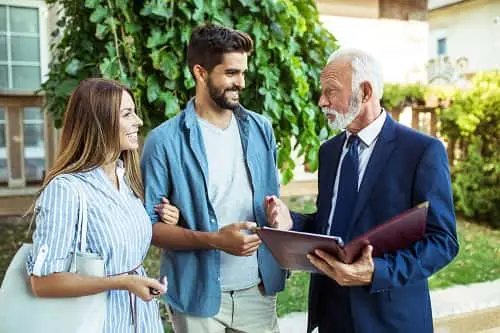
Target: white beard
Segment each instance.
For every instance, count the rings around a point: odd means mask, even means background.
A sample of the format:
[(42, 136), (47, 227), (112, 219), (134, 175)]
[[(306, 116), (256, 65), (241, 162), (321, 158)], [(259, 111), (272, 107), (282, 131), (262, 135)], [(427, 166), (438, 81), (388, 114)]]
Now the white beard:
[(342, 130), (348, 127), (351, 123), (359, 114), (361, 110), (361, 106), (362, 98), (360, 90), (358, 90), (352, 93), (349, 103), (348, 113), (341, 113), (336, 110), (331, 108), (323, 107), (322, 110), (325, 115), (335, 115), (334, 119), (327, 118), (329, 126), (334, 130)]

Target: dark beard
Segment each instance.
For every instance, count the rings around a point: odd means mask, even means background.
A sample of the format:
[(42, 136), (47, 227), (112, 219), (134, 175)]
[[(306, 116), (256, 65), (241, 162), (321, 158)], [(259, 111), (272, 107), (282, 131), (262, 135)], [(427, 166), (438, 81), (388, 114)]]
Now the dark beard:
[(209, 96), (210, 96), (212, 100), (216, 103), (219, 108), (224, 109), (234, 110), (239, 106), (239, 102), (235, 103), (231, 102), (227, 97), (226, 99), (225, 93), (231, 91), (240, 91), (241, 89), (235, 87), (222, 90), (222, 91), (217, 89), (217, 88), (212, 85), (210, 78), (209, 77), (207, 84)]

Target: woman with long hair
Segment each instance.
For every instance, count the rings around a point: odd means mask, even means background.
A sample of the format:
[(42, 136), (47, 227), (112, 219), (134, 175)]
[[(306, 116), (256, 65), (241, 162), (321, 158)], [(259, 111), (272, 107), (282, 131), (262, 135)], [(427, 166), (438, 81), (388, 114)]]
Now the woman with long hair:
[[(33, 236), (33, 250), (28, 258), (27, 269), (31, 279), (31, 285), (34, 295), (41, 297), (77, 297), (107, 292), (107, 309), (103, 332), (150, 332), (159, 333), (163, 331), (157, 303), (154, 298), (166, 292), (166, 284), (147, 277), (142, 262), (148, 251), (152, 235), (151, 223), (143, 206), (143, 189), (138, 162), (138, 132), (142, 122), (136, 113), (133, 95), (129, 89), (115, 81), (93, 78), (82, 81), (71, 96), (65, 114), (57, 159), (53, 167), (48, 171), (34, 206), (36, 226)], [(104, 258), (106, 277), (91, 277), (68, 272), (67, 261), (73, 251), (78, 217), (79, 192), (71, 185), (75, 180), (86, 197), (88, 207), (87, 252), (94, 253)]]

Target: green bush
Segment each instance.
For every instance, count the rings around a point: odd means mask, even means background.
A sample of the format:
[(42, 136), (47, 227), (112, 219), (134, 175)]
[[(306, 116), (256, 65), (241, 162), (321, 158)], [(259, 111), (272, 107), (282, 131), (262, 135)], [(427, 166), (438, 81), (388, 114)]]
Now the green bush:
[[(140, 113), (144, 120), (144, 132), (148, 131), (166, 119), (175, 116), (194, 93), (194, 81), (186, 65), (186, 48), (193, 28), (205, 22), (212, 22), (236, 28), (251, 34), (255, 43), (255, 52), (249, 59), (249, 72), (247, 76), (247, 88), (243, 91), (242, 101), (245, 106), (266, 116), (272, 123), (276, 135), (278, 147), (278, 162), (285, 184), (293, 177), (294, 162), (291, 158), (292, 149), (298, 148), (299, 155), (303, 155), (308, 169), (313, 171), (317, 169), (317, 153), (320, 144), (328, 135), (327, 123), (316, 104), (319, 97), (319, 74), (329, 55), (336, 48), (335, 39), (320, 23), (315, 0), (184, 0), (180, 1), (154, 0), (46, 0), (50, 4), (56, 4), (65, 12), (53, 33), (57, 43), (50, 47), (53, 55), (48, 80), (42, 87), (46, 97), (46, 109), (54, 115), (56, 126), (60, 126), (68, 96), (80, 80), (94, 75), (118, 80), (130, 87), (135, 95)], [(296, 147), (292, 147), (292, 142), (297, 142)]]
[(389, 83), (384, 85), (384, 90), (383, 97), (381, 101), (382, 106), (386, 109), (390, 111), (395, 109), (399, 109), (405, 106), (414, 104), (421, 105), (425, 104), (425, 98), (429, 90), (427, 86), (418, 83), (414, 84), (393, 84)]
[(500, 72), (495, 72), (478, 74), (473, 80), (471, 90), (457, 92), (454, 97), (452, 105), (440, 112), (441, 132), (448, 140), (458, 141), (463, 150), (452, 170), (453, 186), (457, 212), (481, 221), (494, 227), (500, 227), (500, 109)]

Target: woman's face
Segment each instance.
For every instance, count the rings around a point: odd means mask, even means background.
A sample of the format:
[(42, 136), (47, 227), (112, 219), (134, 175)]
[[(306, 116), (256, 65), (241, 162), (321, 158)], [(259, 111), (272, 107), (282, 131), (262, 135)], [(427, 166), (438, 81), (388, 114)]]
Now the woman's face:
[(143, 126), (143, 123), (136, 113), (135, 105), (131, 96), (127, 91), (123, 91), (122, 96), (120, 108), (120, 151), (131, 150), (135, 150), (139, 148), (138, 133), (139, 127)]

